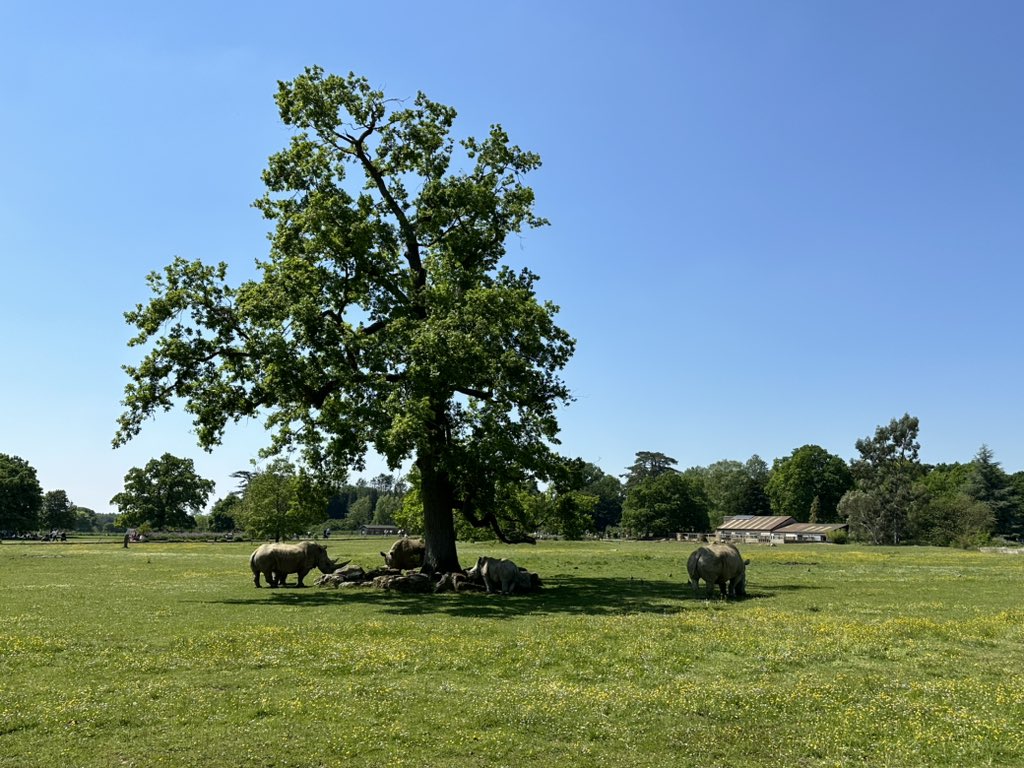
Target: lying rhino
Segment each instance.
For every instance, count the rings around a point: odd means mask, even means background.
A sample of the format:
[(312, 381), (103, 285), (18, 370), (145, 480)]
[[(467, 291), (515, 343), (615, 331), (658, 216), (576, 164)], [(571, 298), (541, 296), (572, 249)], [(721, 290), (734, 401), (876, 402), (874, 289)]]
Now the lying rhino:
[(421, 567), (425, 556), (425, 542), (421, 539), (404, 538), (395, 541), (388, 553), (380, 552), (385, 561), (386, 566), (393, 569), (408, 570)]
[(250, 558), (250, 565), (254, 578), (255, 587), (260, 588), (260, 574), (262, 573), (270, 587), (283, 586), (288, 574), (294, 573), (298, 574), (298, 587), (304, 587), (303, 580), (307, 573), (315, 567), (323, 573), (332, 573), (340, 566), (330, 559), (325, 548), (319, 544), (311, 541), (305, 541), (294, 544), (276, 543), (263, 544), (254, 551)]
[(487, 557), (479, 557), (475, 566), (466, 573), (470, 581), (482, 581), (488, 593), (492, 593), (495, 589), (500, 587), (502, 594), (509, 594), (518, 587), (523, 591), (526, 584), (532, 585), (529, 574), (523, 575), (519, 567), (512, 560)]
[(713, 585), (719, 585), (722, 597), (744, 597), (746, 593), (745, 586), (746, 582), (745, 567), (749, 564), (750, 560), (743, 560), (737, 548), (731, 544), (710, 544), (700, 547), (691, 554), (688, 560), (687, 569), (691, 586), (696, 594), (701, 579), (705, 580), (708, 598), (712, 595)]

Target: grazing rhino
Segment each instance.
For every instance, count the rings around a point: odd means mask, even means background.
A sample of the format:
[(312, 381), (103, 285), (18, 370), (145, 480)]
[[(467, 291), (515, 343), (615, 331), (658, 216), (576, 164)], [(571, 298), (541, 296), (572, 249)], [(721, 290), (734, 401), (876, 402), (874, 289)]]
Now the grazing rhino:
[(269, 587), (283, 586), (288, 575), (295, 572), (298, 576), (298, 587), (304, 587), (303, 580), (307, 573), (315, 567), (323, 573), (332, 573), (340, 566), (330, 559), (325, 548), (320, 544), (310, 541), (303, 541), (295, 544), (275, 543), (263, 544), (254, 551), (250, 558), (250, 565), (254, 578), (255, 587), (260, 588), (260, 573), (264, 576)]
[(410, 570), (422, 566), (425, 554), (425, 542), (421, 539), (402, 538), (394, 542), (388, 553), (380, 552), (388, 568), (403, 570)]
[[(512, 560), (487, 557), (479, 557), (475, 566), (467, 572), (468, 578), (473, 581), (482, 581), (488, 593), (492, 593), (496, 588), (500, 588), (502, 594), (510, 594), (518, 586), (522, 587), (525, 583), (529, 583), (529, 575), (523, 577), (519, 568)], [(525, 578), (527, 582), (521, 582)]]
[(701, 579), (705, 580), (708, 598), (712, 594), (713, 586), (717, 584), (723, 597), (744, 597), (746, 581), (745, 567), (750, 561), (744, 560), (735, 546), (731, 544), (711, 544), (700, 547), (691, 554), (688, 560), (687, 569), (691, 586), (696, 594)]

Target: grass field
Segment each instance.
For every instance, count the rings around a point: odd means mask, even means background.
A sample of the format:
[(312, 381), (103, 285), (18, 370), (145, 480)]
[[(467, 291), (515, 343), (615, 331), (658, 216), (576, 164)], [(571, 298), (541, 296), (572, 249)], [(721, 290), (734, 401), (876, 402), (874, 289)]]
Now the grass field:
[[(1024, 765), (1024, 557), (922, 548), (891, 549), (824, 546), (747, 547), (750, 598), (742, 602), (696, 599), (685, 585), (685, 560), (692, 546), (674, 543), (542, 543), (533, 548), (467, 544), (459, 551), (466, 566), (482, 553), (512, 557), (546, 579), (541, 595), (504, 597), (479, 594), (406, 596), (373, 590), (254, 589), (246, 561), (253, 544), (141, 544), (125, 550), (117, 543), (17, 544), (0, 544), (0, 766), (251, 766), (264, 768), (446, 766), (949, 766)], [(331, 556), (376, 567), (382, 541), (330, 541)]]

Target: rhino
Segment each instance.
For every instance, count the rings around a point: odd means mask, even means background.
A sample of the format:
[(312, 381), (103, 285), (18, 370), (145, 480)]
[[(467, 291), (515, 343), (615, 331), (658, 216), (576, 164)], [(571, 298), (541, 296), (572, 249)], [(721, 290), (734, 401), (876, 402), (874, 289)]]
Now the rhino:
[[(529, 583), (529, 574), (525, 577), (521, 576), (521, 570), (513, 561), (503, 558), (479, 557), (475, 566), (467, 572), (468, 578), (474, 581), (482, 581), (488, 593), (492, 593), (496, 588), (500, 588), (502, 594), (510, 594), (517, 586), (522, 587), (525, 583)], [(524, 577), (528, 582), (523, 582)]]
[(288, 575), (295, 572), (298, 576), (298, 587), (304, 587), (303, 580), (307, 573), (315, 567), (323, 573), (333, 573), (341, 564), (336, 563), (328, 557), (326, 549), (320, 544), (310, 541), (303, 541), (295, 544), (275, 543), (266, 543), (257, 548), (250, 557), (250, 565), (254, 578), (255, 587), (260, 588), (260, 573), (264, 576), (269, 587), (283, 586)]
[(402, 538), (394, 542), (388, 553), (380, 552), (388, 568), (403, 570), (410, 570), (422, 566), (425, 554), (425, 542), (421, 539)]
[(516, 583), (517, 591), (524, 592), (533, 592), (539, 590), (542, 586), (541, 581), (537, 573), (533, 573), (524, 568), (520, 567)]
[(691, 586), (695, 593), (698, 592), (700, 579), (705, 580), (708, 598), (712, 595), (713, 586), (717, 584), (723, 597), (744, 597), (746, 593), (746, 578), (745, 569), (750, 561), (744, 560), (735, 546), (729, 543), (702, 545), (689, 556), (687, 568)]

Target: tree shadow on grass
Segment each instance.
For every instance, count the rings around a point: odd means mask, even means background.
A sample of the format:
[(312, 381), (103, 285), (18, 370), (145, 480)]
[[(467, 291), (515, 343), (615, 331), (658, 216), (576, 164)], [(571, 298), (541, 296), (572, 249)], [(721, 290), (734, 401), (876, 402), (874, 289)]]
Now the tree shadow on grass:
[[(702, 588), (696, 596), (686, 582), (640, 579), (625, 577), (586, 577), (572, 576), (548, 578), (539, 592), (520, 595), (507, 595), (479, 593), (407, 594), (368, 587), (264, 589), (248, 598), (205, 601), (232, 605), (275, 606), (314, 606), (337, 605), (340, 609), (353, 604), (373, 606), (385, 613), (400, 615), (436, 615), (477, 618), (498, 618), (525, 615), (573, 615), (606, 616), (652, 613), (680, 613), (690, 610), (727, 607), (744, 601), (724, 600), (717, 595), (709, 600)], [(814, 588), (808, 586), (790, 585), (750, 591), (747, 599), (771, 599), (777, 591)]]

